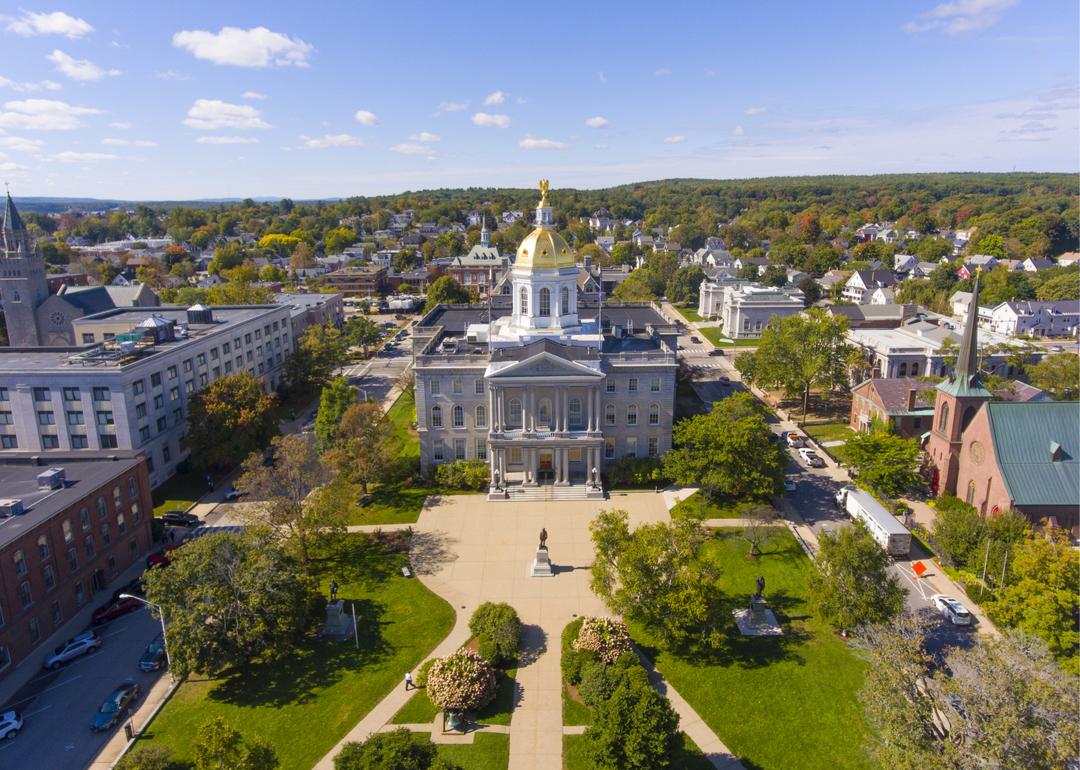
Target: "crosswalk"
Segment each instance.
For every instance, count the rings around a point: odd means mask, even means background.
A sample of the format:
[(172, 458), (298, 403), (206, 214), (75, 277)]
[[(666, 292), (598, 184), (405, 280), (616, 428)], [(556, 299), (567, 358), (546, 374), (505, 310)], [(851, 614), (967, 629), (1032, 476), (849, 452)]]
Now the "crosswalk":
[(706, 354), (712, 349), (702, 345), (687, 345), (679, 344), (679, 352)]

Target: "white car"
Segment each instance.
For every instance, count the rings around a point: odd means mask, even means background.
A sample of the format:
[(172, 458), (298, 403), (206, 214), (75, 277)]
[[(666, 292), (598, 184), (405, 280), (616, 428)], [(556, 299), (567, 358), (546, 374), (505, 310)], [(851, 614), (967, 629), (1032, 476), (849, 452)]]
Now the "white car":
[(825, 467), (825, 462), (817, 455), (813, 449), (803, 447), (798, 449), (799, 456), (809, 467)]
[(94, 631), (87, 631), (71, 639), (55, 649), (54, 654), (46, 658), (43, 665), (48, 669), (57, 669), (64, 663), (89, 652), (96, 650), (101, 646), (102, 640)]
[(21, 715), (18, 711), (11, 710), (0, 714), (0, 740), (5, 739), (12, 739), (16, 737), (23, 725), (23, 720)]
[(940, 594), (936, 594), (930, 597), (933, 603), (941, 613), (947, 617), (952, 624), (966, 626), (972, 624), (973, 620), (971, 613), (957, 600), (951, 597)]

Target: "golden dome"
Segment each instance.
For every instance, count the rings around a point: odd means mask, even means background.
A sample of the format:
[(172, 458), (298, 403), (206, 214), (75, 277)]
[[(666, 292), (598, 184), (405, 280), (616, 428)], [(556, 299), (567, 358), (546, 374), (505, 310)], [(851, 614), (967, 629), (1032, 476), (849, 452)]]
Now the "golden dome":
[(575, 254), (563, 237), (554, 230), (542, 227), (538, 227), (523, 239), (517, 250), (514, 268), (538, 270), (553, 270), (576, 267)]

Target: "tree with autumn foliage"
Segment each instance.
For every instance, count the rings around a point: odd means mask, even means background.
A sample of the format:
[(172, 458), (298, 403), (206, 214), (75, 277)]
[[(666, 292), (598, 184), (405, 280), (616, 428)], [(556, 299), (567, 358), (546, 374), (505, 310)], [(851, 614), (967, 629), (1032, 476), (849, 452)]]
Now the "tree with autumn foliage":
[(207, 388), (193, 395), (190, 400), (187, 441), (194, 464), (203, 469), (230, 467), (249, 455), (254, 450), (266, 446), (278, 431), (277, 417), (275, 413), (276, 396), (265, 392), (262, 382), (250, 373), (244, 372), (218, 378)]

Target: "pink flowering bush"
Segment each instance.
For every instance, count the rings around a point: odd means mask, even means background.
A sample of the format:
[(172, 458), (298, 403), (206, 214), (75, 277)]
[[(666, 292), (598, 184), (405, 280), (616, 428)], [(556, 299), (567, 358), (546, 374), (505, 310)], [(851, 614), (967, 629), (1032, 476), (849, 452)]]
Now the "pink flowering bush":
[(432, 703), (444, 709), (467, 710), (477, 710), (492, 701), (496, 693), (496, 674), (492, 666), (472, 651), (460, 651), (447, 657), (436, 660), (427, 672), (426, 691)]
[(609, 665), (614, 663), (625, 653), (631, 651), (630, 638), (626, 625), (620, 621), (605, 617), (584, 617), (577, 639), (574, 643), (574, 648), (578, 650), (587, 650), (595, 653), (600, 660)]

